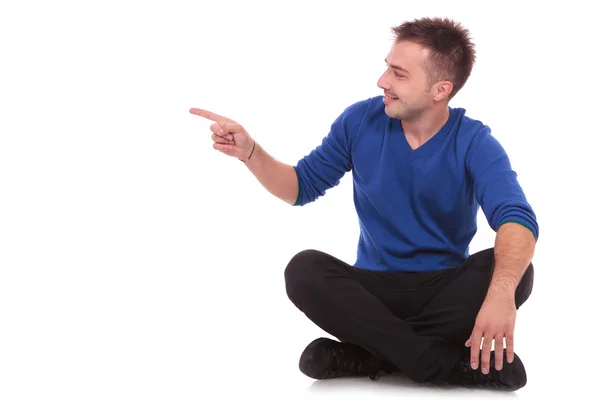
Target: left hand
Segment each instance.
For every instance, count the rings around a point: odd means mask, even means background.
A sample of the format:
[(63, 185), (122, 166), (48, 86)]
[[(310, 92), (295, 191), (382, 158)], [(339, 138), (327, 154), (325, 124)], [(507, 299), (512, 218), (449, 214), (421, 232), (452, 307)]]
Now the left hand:
[(501, 371), (503, 364), (503, 360), (504, 338), (506, 338), (506, 344), (507, 362), (512, 363), (514, 359), (514, 330), (516, 318), (516, 307), (514, 297), (504, 293), (500, 294), (489, 294), (483, 303), (481, 308), (477, 316), (472, 333), (465, 345), (471, 348), (471, 368), (477, 369), (479, 362), (479, 357), (481, 340), (483, 339), (481, 351), (481, 368), (483, 373), (488, 374), (490, 367), (490, 356), (492, 341), (494, 341), (495, 353), (495, 368)]

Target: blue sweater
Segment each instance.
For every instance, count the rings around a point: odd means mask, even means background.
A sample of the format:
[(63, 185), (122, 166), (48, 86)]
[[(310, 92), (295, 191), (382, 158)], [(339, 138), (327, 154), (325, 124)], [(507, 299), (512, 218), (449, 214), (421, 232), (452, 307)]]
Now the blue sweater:
[(346, 108), (333, 123), (330, 131), (319, 145), (295, 164), (300, 189), (295, 206), (303, 206), (314, 201), (329, 189), (337, 185), (345, 173), (352, 171), (354, 200), (360, 229), (355, 267), (380, 271), (430, 271), (461, 266), (469, 255), (469, 245), (477, 230), (477, 213), (480, 206), (494, 232), (505, 222), (516, 222), (530, 229), (537, 241), (538, 227), (536, 217), (522, 190), (504, 148), (491, 134), (489, 127), (466, 116), (463, 108), (450, 108), (450, 117), (442, 129), (415, 151), (408, 145), (400, 120), (389, 118), (385, 113), (381, 95), (357, 102)]

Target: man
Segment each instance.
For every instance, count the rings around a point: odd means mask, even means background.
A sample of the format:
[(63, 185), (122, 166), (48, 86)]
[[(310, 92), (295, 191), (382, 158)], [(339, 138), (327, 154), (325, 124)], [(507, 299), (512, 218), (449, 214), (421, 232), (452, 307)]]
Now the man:
[[(343, 175), (352, 170), (355, 204), (360, 224), (357, 259), (353, 266), (317, 250), (306, 250), (294, 256), (284, 272), (288, 297), (310, 320), (339, 340), (320, 338), (309, 344), (300, 358), (300, 371), (317, 380), (342, 376), (375, 376), (380, 372), (400, 371), (416, 381), (517, 390), (526, 384), (526, 371), (514, 348), (514, 329), (517, 310), (531, 294), (533, 279), (532, 259), (539, 229), (535, 215), (518, 182), (505, 151), (483, 123), (465, 116), (465, 109), (449, 107), (449, 102), (469, 78), (476, 57), (468, 31), (450, 19), (422, 18), (392, 28), (396, 38), (385, 60), (387, 67), (377, 83), (385, 95), (351, 104), (335, 121), (322, 143), (293, 167), (275, 160), (236, 122), (204, 110), (194, 109), (190, 112), (216, 121), (211, 127), (215, 149), (241, 160), (269, 192), (292, 205), (302, 206), (312, 202), (338, 183)], [(494, 247), (469, 256), (468, 247), (477, 230), (476, 217), (479, 206), (497, 235)]]

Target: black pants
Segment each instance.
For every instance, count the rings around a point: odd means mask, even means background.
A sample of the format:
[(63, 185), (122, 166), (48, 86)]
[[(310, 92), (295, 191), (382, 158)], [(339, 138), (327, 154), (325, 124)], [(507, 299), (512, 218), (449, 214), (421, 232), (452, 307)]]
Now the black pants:
[[(494, 248), (471, 255), (462, 267), (431, 272), (375, 272), (356, 268), (328, 254), (315, 250), (304, 250), (291, 259), (285, 270), (285, 280), (288, 297), (308, 318), (322, 329), (342, 341), (355, 343), (381, 359), (390, 362), (411, 379), (418, 382), (430, 381), (440, 383), (447, 379), (462, 355), (469, 351), (464, 344), (471, 334), (476, 317), (487, 293), (494, 266)], [(534, 266), (530, 264), (517, 287), (515, 298), (517, 309), (524, 303), (532, 291)]]

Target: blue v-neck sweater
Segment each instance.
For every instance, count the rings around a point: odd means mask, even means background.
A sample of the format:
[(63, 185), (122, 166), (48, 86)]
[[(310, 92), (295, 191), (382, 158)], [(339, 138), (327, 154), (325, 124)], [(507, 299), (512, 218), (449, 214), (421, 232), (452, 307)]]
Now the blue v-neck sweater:
[(360, 230), (355, 267), (380, 271), (429, 271), (461, 266), (469, 255), (469, 245), (477, 230), (477, 211), (481, 208), (491, 228), (495, 231), (505, 222), (516, 222), (530, 229), (537, 241), (539, 230), (536, 217), (519, 183), (504, 148), (492, 135), (488, 126), (466, 116), (463, 108), (450, 108), (450, 117), (440, 131), (414, 151), (407, 142), (400, 120), (389, 118), (385, 113), (382, 95), (357, 102), (346, 108), (333, 123), (329, 132), (320, 145), (298, 161), (294, 167), (298, 177), (299, 191), (295, 206), (303, 206), (314, 201), (329, 189), (337, 185), (345, 173), (352, 171), (354, 200)]

